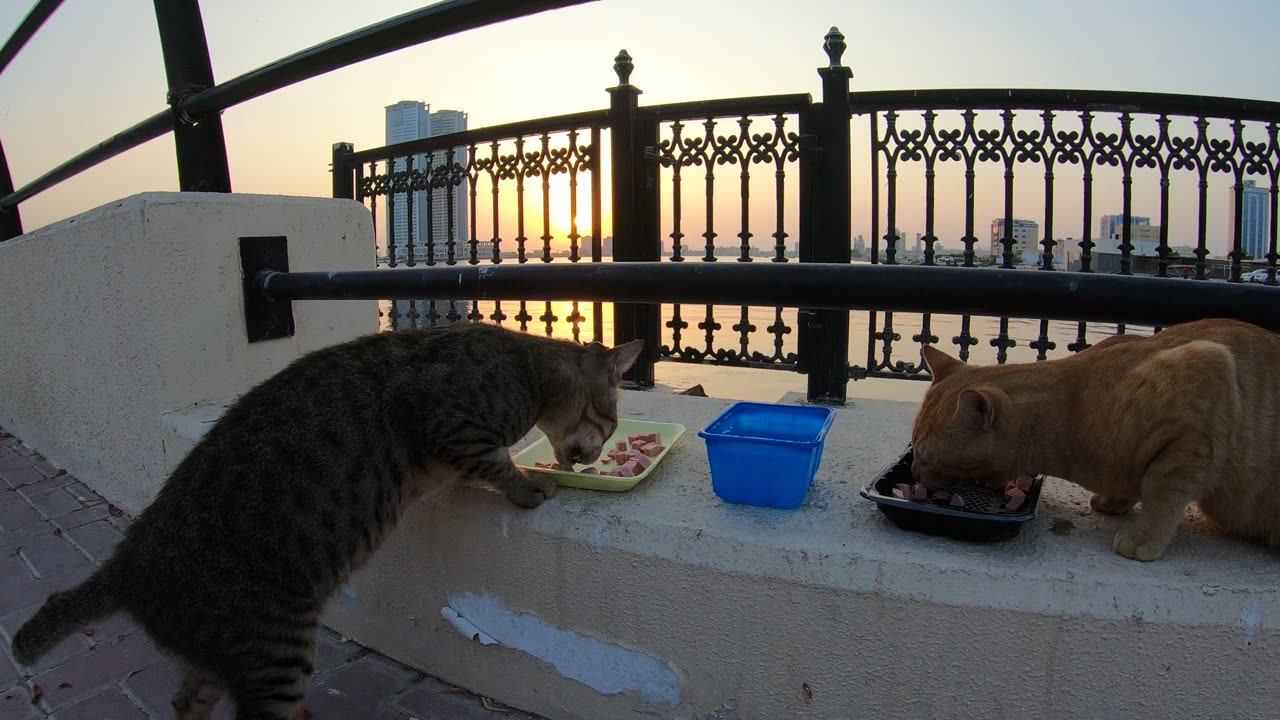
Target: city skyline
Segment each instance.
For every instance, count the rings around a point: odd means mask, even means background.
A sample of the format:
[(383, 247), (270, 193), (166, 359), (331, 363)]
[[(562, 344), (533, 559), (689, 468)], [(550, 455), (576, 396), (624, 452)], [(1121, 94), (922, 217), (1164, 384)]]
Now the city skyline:
[[(1239, 70), (1267, 66), (1270, 30), (1280, 23), (1280, 7), (1258, 0), (1242, 0), (1213, 9), (1189, 1), (1018, 7), (996, 0), (981, 0), (963, 8), (937, 0), (911, 6), (852, 8), (831, 0), (792, 3), (780, 22), (747, 22), (731, 32), (722, 19), (778, 18), (773, 6), (712, 0), (697, 4), (660, 2), (642, 9), (617, 0), (603, 0), (450, 37), (341, 70), (229, 110), (224, 115), (234, 188), (237, 192), (327, 196), (330, 146), (348, 140), (359, 150), (383, 144), (385, 119), (368, 109), (420, 94), (443, 106), (468, 108), (472, 128), (605, 107), (615, 53), (625, 46), (635, 59), (634, 81), (643, 91), (642, 104), (804, 91), (820, 99), (821, 35), (835, 24), (849, 37), (844, 62), (854, 70), (853, 90), (967, 87), (1056, 87), (1171, 92), (1280, 100), (1280, 74)], [(18, 185), (162, 107), (165, 83), (151, 1), (121, 0), (109, 8), (87, 4), (58, 11), (0, 79), (0, 135)], [(227, 0), (202, 5), (216, 78), (226, 79), (318, 42), (419, 6), (408, 0), (354, 6), (321, 0), (303, 6), (292, 0), (269, 4)], [(31, 229), (139, 191), (176, 189), (172, 139), (166, 135), (23, 204), (23, 218)], [(942, 163), (934, 233), (954, 248), (964, 233), (962, 168)], [(1172, 179), (1169, 244), (1191, 244), (1195, 238), (1195, 174), (1183, 172)], [(854, 153), (853, 234), (871, 235), (865, 116), (853, 122)], [(1078, 180), (1059, 167), (1054, 236), (1081, 237)], [(1046, 225), (1039, 169), (1020, 166), (1015, 214)], [(1229, 176), (1210, 173), (1210, 251), (1224, 253)], [(979, 167), (976, 220), (999, 216), (1003, 198), (997, 166)], [(1092, 31), (1097, 12), (1131, 25), (1158, 21), (1159, 32), (1133, 35), (1120, 47)], [(900, 177), (900, 223), (923, 231), (922, 180)], [(772, 245), (768, 190), (761, 186), (750, 212), (756, 247)], [(1157, 183), (1152, 171), (1136, 170), (1134, 207), (1156, 208)], [(878, 27), (911, 27), (930, 54), (907, 54)], [(1119, 206), (1119, 180), (1100, 167), (1094, 207)], [(1048, 52), (1036, 38), (1047, 23), (1077, 41), (1068, 52)], [(715, 213), (719, 239), (738, 232), (732, 195), (725, 195)], [(29, 8), (25, 2), (0, 7), (0, 34), (8, 35)], [(76, 82), (76, 103), (93, 111), (68, 114), (57, 110), (66, 82)], [(696, 206), (687, 202), (685, 243), (697, 245)], [(575, 43), (530, 44), (526, 38), (567, 34)], [(73, 65), (67, 47), (104, 60)], [(768, 50), (725, 56), (727, 44)], [(554, 224), (567, 225), (568, 209), (553, 205)], [(1244, 26), (1234, 21), (1242, 12), (1258, 19)], [(665, 19), (676, 15), (689, 21), (675, 26)], [(791, 221), (786, 229), (793, 241), (799, 228)], [(1034, 62), (1008, 62), (1009, 56), (1034, 58)], [(922, 175), (919, 162), (902, 168)], [(997, 33), (989, 18), (1002, 18)]]

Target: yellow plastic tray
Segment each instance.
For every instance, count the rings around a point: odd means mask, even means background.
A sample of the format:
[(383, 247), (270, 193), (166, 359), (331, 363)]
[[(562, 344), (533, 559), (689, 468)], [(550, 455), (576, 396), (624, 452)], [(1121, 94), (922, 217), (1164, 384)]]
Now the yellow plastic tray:
[[(661, 433), (664, 450), (652, 459), (650, 466), (634, 477), (613, 477), (594, 475), (573, 471), (541, 469), (535, 466), (536, 462), (556, 462), (553, 449), (545, 435), (513, 457), (516, 465), (526, 471), (552, 476), (558, 485), (586, 489), (614, 492), (622, 492), (630, 489), (650, 475), (662, 462), (685, 432), (687, 427), (679, 424), (619, 419), (617, 430), (604, 444), (604, 456), (620, 441), (625, 441), (631, 435), (653, 432)], [(603, 467), (598, 459), (595, 467)], [(577, 464), (576, 468), (585, 467)]]

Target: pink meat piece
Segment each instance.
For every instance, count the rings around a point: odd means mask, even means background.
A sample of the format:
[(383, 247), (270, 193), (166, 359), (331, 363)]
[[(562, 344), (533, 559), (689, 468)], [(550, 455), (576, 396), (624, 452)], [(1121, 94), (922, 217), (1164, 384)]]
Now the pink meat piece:
[(620, 440), (616, 442), (616, 450), (621, 452), (625, 452), (628, 448), (628, 442)]
[(912, 486), (912, 500), (928, 500), (928, 489), (922, 484), (916, 484)]
[(896, 487), (892, 490), (892, 494), (894, 498), (905, 500), (907, 499), (906, 495), (903, 490)]
[(552, 463), (540, 461), (535, 462), (535, 467), (543, 469), (552, 469), (556, 466)]
[(647, 444), (642, 451), (644, 456), (655, 457), (663, 452), (665, 448), (663, 445), (655, 443)]
[(629, 476), (635, 476), (640, 474), (643, 469), (640, 465), (639, 461), (632, 459), (622, 466), (622, 469), (628, 470), (630, 474)]
[(647, 469), (652, 464), (652, 460), (648, 457), (642, 454), (633, 457), (632, 462), (634, 462), (642, 469)]
[(1024, 493), (1030, 492), (1033, 484), (1033, 480), (1030, 476), (1024, 475), (1020, 475), (1015, 479), (1015, 484), (1018, 489)]
[(1026, 495), (1016, 488), (1006, 493), (1007, 499), (1005, 508), (1006, 512), (1016, 512), (1026, 502)]
[(952, 494), (949, 501), (949, 505), (953, 507), (962, 509), (965, 505), (964, 499), (961, 495), (957, 494)]
[(632, 470), (631, 466), (627, 465), (622, 465), (613, 471), (617, 477), (633, 477), (635, 473)]

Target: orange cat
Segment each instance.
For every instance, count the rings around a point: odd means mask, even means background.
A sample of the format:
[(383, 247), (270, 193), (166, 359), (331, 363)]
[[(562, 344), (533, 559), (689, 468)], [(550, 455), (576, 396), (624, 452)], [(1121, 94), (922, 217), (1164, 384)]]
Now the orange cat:
[(986, 367), (971, 366), (927, 345), (923, 355), (934, 377), (913, 425), (914, 476), (929, 487), (943, 487), (957, 479), (973, 479), (997, 488), (1018, 474), (1042, 473), (1071, 480), (1095, 493), (1090, 504), (1100, 513), (1123, 514), (1142, 502), (1137, 522), (1116, 534), (1112, 549), (1126, 557), (1147, 562), (1162, 557), (1191, 503), (1197, 503), (1204, 514), (1234, 535), (1261, 540), (1280, 549), (1280, 337), (1254, 325), (1217, 318), (1178, 325), (1150, 337), (1115, 336), (1067, 359)]

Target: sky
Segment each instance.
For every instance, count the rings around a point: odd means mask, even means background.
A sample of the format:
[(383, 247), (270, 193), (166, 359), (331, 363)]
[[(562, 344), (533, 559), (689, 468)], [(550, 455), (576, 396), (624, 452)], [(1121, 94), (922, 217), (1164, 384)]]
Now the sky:
[[(1082, 0), (1052, 3), (1033, 0), (922, 0), (910, 3), (804, 0), (770, 4), (753, 0), (604, 0), (452, 36), (327, 74), (229, 110), (223, 115), (235, 191), (324, 197), (330, 190), (329, 160), (332, 142), (350, 141), (359, 149), (383, 145), (384, 106), (403, 99), (425, 100), (436, 108), (464, 109), (475, 127), (605, 107), (615, 78), (611, 62), (621, 47), (633, 55), (642, 104), (779, 93), (821, 93), (816, 67), (825, 63), (821, 38), (833, 24), (846, 33), (853, 91), (967, 87), (1076, 88), (1202, 94), (1280, 101), (1280, 62), (1274, 49), (1280, 25), (1280, 4), (1272, 0)], [(163, 108), (166, 86), (152, 0), (67, 0), (0, 79), (0, 133), (17, 186), (50, 168)], [(204, 0), (202, 7), (216, 79), (225, 80), (350, 30), (414, 9), (422, 3), (392, 0)], [(173, 144), (168, 135), (110, 161), (23, 204), (24, 225), (32, 229), (137, 192), (177, 189)], [(869, 234), (868, 179), (855, 150), (855, 234)], [(961, 205), (950, 185), (938, 205), (941, 238), (958, 237)], [(984, 172), (978, 236), (1000, 207), (999, 174)], [(1031, 169), (1019, 213), (1042, 213), (1043, 175)], [(0, 3), (0, 36), (8, 37), (30, 7), (31, 0)], [(899, 224), (909, 236), (923, 230), (917, 201), (906, 199)], [(1211, 188), (1213, 226), (1225, 226), (1225, 184)], [(1173, 243), (1188, 240), (1187, 202), (1178, 201)], [(1079, 237), (1080, 218), (1067, 199), (1059, 211), (1075, 225), (1056, 234)], [(1154, 215), (1152, 182), (1144, 184), (1136, 212)], [(764, 204), (751, 215), (756, 226), (768, 221), (773, 210)], [(736, 193), (721, 201), (726, 218), (736, 217)], [(854, 127), (854, 147), (866, 144), (865, 129)], [(756, 230), (758, 244), (769, 245), (770, 227)], [(737, 228), (727, 228), (717, 242), (731, 243)]]

